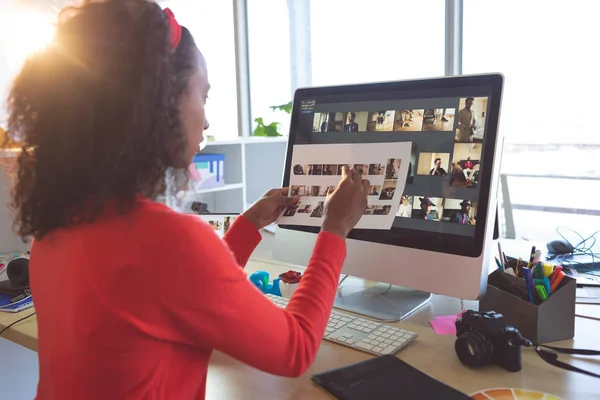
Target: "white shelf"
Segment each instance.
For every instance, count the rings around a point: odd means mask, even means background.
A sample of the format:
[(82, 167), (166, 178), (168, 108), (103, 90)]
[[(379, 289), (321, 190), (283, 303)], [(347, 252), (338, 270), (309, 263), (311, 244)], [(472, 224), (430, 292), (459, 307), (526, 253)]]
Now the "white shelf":
[(232, 140), (222, 140), (210, 141), (207, 143), (207, 147), (211, 146), (234, 145), (239, 145), (243, 143), (248, 144), (276, 143), (287, 143), (288, 139), (288, 136), (270, 137), (259, 137), (251, 136), (253, 137), (230, 139)]
[(251, 144), (272, 143), (287, 143), (288, 141), (288, 136), (268, 137), (261, 137), (251, 136), (253, 137), (245, 138), (245, 143)]
[(241, 183), (237, 183), (233, 184), (225, 184), (225, 185), (213, 188), (205, 189), (201, 190), (189, 191), (190, 194), (203, 194), (219, 192), (238, 189), (241, 189), (245, 186)]

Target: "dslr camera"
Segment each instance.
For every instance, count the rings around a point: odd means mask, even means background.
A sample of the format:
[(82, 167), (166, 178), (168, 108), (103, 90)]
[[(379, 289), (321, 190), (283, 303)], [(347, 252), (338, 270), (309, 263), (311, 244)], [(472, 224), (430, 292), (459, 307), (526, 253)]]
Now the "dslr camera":
[(456, 354), (462, 363), (470, 367), (481, 367), (494, 363), (512, 372), (521, 371), (521, 346), (528, 342), (517, 329), (507, 324), (502, 315), (493, 311), (479, 312), (468, 310), (456, 321), (457, 337), (455, 344)]

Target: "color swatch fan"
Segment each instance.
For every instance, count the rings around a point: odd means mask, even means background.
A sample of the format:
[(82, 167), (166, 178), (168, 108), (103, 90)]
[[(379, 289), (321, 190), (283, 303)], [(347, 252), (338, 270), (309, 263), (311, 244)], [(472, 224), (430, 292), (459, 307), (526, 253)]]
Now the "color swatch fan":
[(486, 389), (473, 394), (470, 396), (476, 400), (563, 400), (559, 397), (548, 394), (530, 390), (506, 388), (496, 388), (492, 389)]

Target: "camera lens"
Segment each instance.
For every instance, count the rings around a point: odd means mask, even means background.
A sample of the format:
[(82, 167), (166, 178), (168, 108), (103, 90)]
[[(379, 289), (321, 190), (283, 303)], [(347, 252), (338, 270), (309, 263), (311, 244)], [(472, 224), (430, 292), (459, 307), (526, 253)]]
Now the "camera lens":
[(470, 367), (480, 367), (488, 364), (492, 361), (493, 351), (491, 343), (482, 335), (478, 332), (474, 331), (469, 331), (459, 336), (455, 343), (455, 351), (460, 361), (464, 364)]

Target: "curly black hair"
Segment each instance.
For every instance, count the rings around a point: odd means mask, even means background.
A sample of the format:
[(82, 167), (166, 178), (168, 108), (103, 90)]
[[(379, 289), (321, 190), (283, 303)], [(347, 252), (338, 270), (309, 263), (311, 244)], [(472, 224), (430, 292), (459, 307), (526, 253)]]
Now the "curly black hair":
[(190, 32), (184, 27), (179, 45), (174, 51), (170, 41), (170, 27), (167, 16), (158, 5), (148, 0), (107, 0), (102, 2), (86, 1), (81, 6), (67, 8), (61, 12), (52, 44), (28, 59), (14, 82), (8, 98), (9, 119), (7, 141), (14, 140), (25, 144), (18, 156), (11, 204), (17, 211), (14, 229), (24, 241), (33, 236), (39, 238), (56, 228), (92, 221), (101, 214), (107, 201), (115, 200), (122, 213), (130, 210), (138, 193), (152, 199), (165, 190), (165, 173), (169, 167), (185, 169), (184, 153), (187, 140), (179, 119), (178, 104), (187, 87), (189, 77), (197, 67), (197, 47)]

